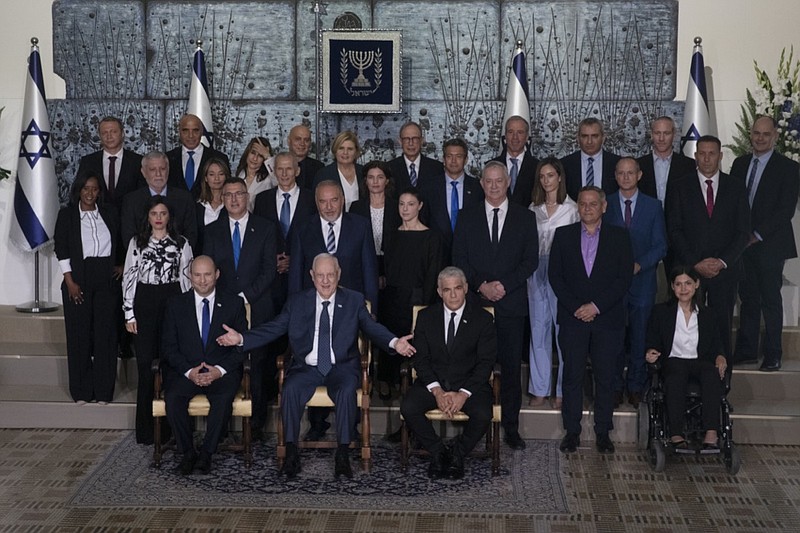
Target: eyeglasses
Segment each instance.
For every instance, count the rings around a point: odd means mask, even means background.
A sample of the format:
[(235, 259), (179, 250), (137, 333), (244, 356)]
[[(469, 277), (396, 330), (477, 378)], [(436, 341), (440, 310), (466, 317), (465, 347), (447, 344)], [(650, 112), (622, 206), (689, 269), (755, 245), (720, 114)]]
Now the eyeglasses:
[(417, 136), (415, 137), (402, 137), (400, 138), (401, 142), (406, 143), (412, 143), (419, 142), (421, 141), (421, 137)]
[(242, 199), (248, 195), (249, 193), (245, 191), (239, 191), (235, 192), (231, 192), (223, 193), (221, 197), (225, 200), (229, 200), (233, 198), (240, 199)]

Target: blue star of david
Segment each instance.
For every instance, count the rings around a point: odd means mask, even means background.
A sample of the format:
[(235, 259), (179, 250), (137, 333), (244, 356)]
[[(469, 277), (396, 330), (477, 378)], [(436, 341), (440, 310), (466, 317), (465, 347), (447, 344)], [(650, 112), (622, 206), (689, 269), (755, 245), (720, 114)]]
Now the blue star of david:
[(686, 143), (692, 141), (697, 141), (701, 137), (700, 133), (693, 123), (686, 133), (681, 139), (680, 145), (682, 150)]
[[(35, 120), (31, 120), (30, 124), (26, 129), (22, 131), (22, 139), (19, 157), (24, 157), (33, 170), (40, 158), (52, 158), (48, 144), (50, 137), (50, 132), (41, 130)], [(39, 146), (35, 149), (30, 151), (26, 146), (30, 137), (33, 145), (38, 138)]]

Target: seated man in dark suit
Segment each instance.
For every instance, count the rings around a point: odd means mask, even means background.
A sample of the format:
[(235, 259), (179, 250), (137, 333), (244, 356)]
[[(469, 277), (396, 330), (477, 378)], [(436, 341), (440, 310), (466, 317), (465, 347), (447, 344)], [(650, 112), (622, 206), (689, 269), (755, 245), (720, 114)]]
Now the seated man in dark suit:
[[(464, 474), (464, 458), (474, 447), (487, 430), (492, 418), (492, 393), (487, 379), (498, 353), (492, 315), (475, 304), (466, 302), (468, 286), (464, 272), (456, 267), (447, 267), (438, 275), (438, 293), (443, 301), (421, 311), (418, 316), (414, 333), (414, 345), (417, 351), (413, 361), (418, 378), (403, 399), (401, 412), (407, 424), (431, 457), (428, 473), (433, 480), (444, 476), (459, 480)], [(462, 434), (454, 439), (448, 449), (436, 433), (430, 420), (425, 417), (425, 412), (437, 408), (451, 416), (461, 410), (470, 416)]]
[(519, 116), (512, 116), (506, 121), (505, 130), (505, 148), (499, 156), (493, 160), (507, 165), (508, 172), (511, 179), (508, 195), (512, 202), (516, 203), (526, 208), (531, 204), (533, 187), (536, 178), (535, 173), (539, 162), (537, 158), (531, 155), (527, 147), (529, 136), (529, 124), (525, 119)]
[(428, 181), (442, 174), (444, 170), (442, 163), (434, 159), (427, 157), (421, 153), (424, 140), (422, 128), (416, 122), (407, 122), (401, 127), (399, 135), (402, 151), (402, 155), (388, 162), (389, 164), (394, 182), (394, 188), (398, 195), (410, 185), (419, 188)]
[[(162, 341), (163, 352), (168, 366), (165, 376), (165, 401), (168, 420), (176, 439), (178, 451), (184, 455), (177, 470), (181, 475), (189, 475), (196, 467), (203, 475), (210, 472), (211, 458), (231, 415), (232, 402), (241, 382), (242, 351), (224, 347), (215, 342), (216, 337), (223, 334), (222, 324), (239, 329), (246, 328), (245, 310), (241, 298), (215, 290), (219, 273), (212, 259), (206, 256), (199, 256), (191, 264), (192, 290), (170, 299), (166, 307)], [(210, 404), (206, 434), (198, 456), (193, 443), (193, 435), (188, 408), (189, 401), (197, 394), (206, 394)]]
[(126, 194), (146, 185), (145, 180), (141, 172), (141, 164), (142, 156), (130, 150), (123, 149), (124, 129), (122, 122), (118, 118), (109, 116), (102, 118), (98, 125), (98, 132), (102, 149), (82, 157), (79, 164), (77, 175), (94, 176), (103, 178), (100, 183), (101, 193), (106, 203), (114, 204), (119, 214), (122, 206), (122, 199)]
[(242, 334), (226, 326), (227, 333), (216, 340), (224, 346), (240, 345), (244, 351), (265, 345), (288, 333), (293, 356), (283, 387), (281, 414), (286, 434), (287, 452), (282, 472), (291, 480), (301, 471), (300, 457), (296, 444), (299, 438), (300, 422), (306, 404), (313, 395), (317, 386), (326, 386), (329, 395), (335, 404), (337, 439), (339, 444), (335, 457), (335, 476), (353, 477), (348, 450), (358, 411), (355, 394), (359, 385), (360, 359), (357, 343), (359, 330), (364, 331), (371, 340), (384, 350), (394, 350), (406, 356), (413, 354), (414, 350), (408, 342), (410, 335), (399, 339), (372, 318), (366, 308), (363, 294), (338, 287), (341, 272), (336, 258), (332, 254), (323, 253), (315, 257), (310, 274), (315, 287), (292, 295), (280, 315), (273, 320)]
[(196, 115), (186, 114), (179, 121), (179, 136), (181, 145), (167, 152), (170, 170), (169, 177), (169, 186), (190, 191), (196, 201), (200, 195), (202, 176), (199, 176), (199, 172), (210, 158), (215, 157), (221, 159), (230, 167), (230, 163), (227, 155), (210, 147), (203, 146), (202, 141), (204, 129), (202, 122)]
[(577, 137), (580, 149), (568, 155), (561, 159), (566, 175), (566, 186), (568, 195), (577, 202), (578, 191), (585, 186), (596, 186), (602, 189), (607, 195), (617, 191), (617, 185), (615, 179), (615, 169), (619, 156), (609, 151), (603, 149), (605, 138), (604, 127), (601, 121), (593, 117), (583, 119), (580, 123)]
[(302, 189), (313, 191), (312, 183), (318, 171), (322, 169), (325, 165), (317, 159), (313, 158), (308, 155), (312, 144), (311, 135), (309, 128), (299, 123), (291, 129), (287, 139), (289, 151), (296, 158), (299, 169), (299, 173), (296, 179), (298, 186)]

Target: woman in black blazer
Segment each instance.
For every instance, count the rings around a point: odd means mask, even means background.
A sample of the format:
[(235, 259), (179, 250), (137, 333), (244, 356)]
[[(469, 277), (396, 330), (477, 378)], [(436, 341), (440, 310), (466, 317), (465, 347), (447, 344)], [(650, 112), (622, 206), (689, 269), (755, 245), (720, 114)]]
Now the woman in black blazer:
[(101, 179), (92, 175), (79, 175), (72, 184), (70, 203), (59, 211), (55, 231), (55, 252), (63, 274), (62, 295), (66, 333), (69, 388), (73, 400), (80, 405), (93, 401), (103, 404), (112, 401), (115, 385), (118, 348), (117, 337), (120, 307), (120, 280), (122, 272), (122, 258), (119, 252), (119, 219), (113, 206), (100, 205)]
[(700, 285), (699, 274), (689, 267), (677, 266), (670, 273), (669, 279), (674, 295), (673, 301), (660, 304), (654, 307), (648, 324), (646, 361), (653, 364), (661, 355), (665, 355), (662, 364), (666, 394), (666, 404), (671, 444), (675, 449), (688, 448), (684, 435), (687, 387), (690, 377), (698, 378), (701, 384), (702, 414), (702, 424), (706, 431), (703, 443), (704, 450), (717, 450), (717, 429), (719, 425), (719, 407), (723, 391), (722, 381), (728, 364), (724, 356), (719, 324), (712, 310), (698, 304), (696, 293)]
[(313, 185), (314, 190), (320, 182), (330, 180), (339, 182), (343, 189), (345, 200), (345, 210), (349, 213), (352, 203), (362, 198), (363, 189), (361, 185), (363, 180), (364, 170), (362, 166), (356, 162), (362, 153), (358, 138), (351, 130), (338, 133), (332, 142), (331, 151), (336, 161), (319, 170), (314, 178)]

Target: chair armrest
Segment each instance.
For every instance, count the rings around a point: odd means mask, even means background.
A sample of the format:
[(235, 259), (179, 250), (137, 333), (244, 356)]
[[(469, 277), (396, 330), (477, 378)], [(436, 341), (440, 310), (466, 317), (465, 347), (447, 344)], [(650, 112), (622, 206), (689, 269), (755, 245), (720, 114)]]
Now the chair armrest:
[(252, 363), (250, 354), (248, 353), (245, 358), (243, 362), (242, 383), (242, 388), (244, 392), (244, 400), (251, 399), (250, 382), (250, 375)]
[(501, 368), (500, 364), (496, 363), (492, 371), (491, 378), (492, 389), (493, 397), (493, 404), (498, 405), (501, 403), (500, 396)]
[(401, 395), (405, 395), (409, 388), (411, 384), (412, 365), (409, 360), (406, 360), (401, 363), (400, 371), (401, 385)]
[(287, 363), (287, 359), (290, 363), (292, 355), (291, 349), (287, 347), (287, 350), (280, 354), (276, 358), (276, 366), (278, 373), (277, 379), (278, 381), (278, 390), (282, 391), (285, 375)]

